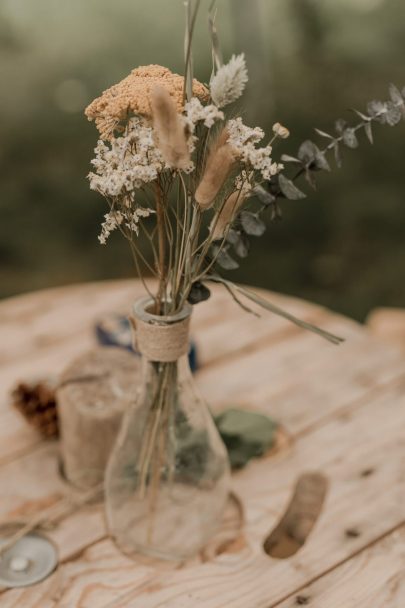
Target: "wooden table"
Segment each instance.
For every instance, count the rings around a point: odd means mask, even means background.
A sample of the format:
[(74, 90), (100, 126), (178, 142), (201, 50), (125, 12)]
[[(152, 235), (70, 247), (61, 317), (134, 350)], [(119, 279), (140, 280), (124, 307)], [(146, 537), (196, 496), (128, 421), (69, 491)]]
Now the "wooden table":
[[(91, 505), (78, 509), (47, 534), (58, 544), (60, 564), (56, 572), (40, 584), (26, 589), (0, 590), (1, 608), (196, 608), (285, 608), (303, 605), (320, 608), (405, 608), (405, 359), (400, 350), (373, 337), (363, 326), (309, 303), (273, 294), (271, 299), (299, 316), (346, 338), (346, 342), (338, 348), (266, 312), (261, 319), (243, 313), (220, 287), (208, 303), (196, 306), (193, 327), (202, 366), (196, 378), (208, 401), (218, 410), (229, 405), (238, 405), (271, 414), (280, 421), (292, 440), (275, 455), (255, 461), (233, 477), (234, 491), (244, 506), (244, 522), (237, 541), (209, 559), (205, 554), (178, 568), (132, 561), (120, 554), (106, 533), (101, 506)], [(1, 419), (0, 430), (0, 511), (2, 520), (31, 516), (57, 502), (71, 491), (59, 475), (57, 442), (44, 442), (9, 405), (8, 389), (18, 380), (59, 372), (75, 356), (94, 344), (93, 321), (108, 312), (128, 312), (132, 301), (142, 292), (138, 283), (126, 281), (81, 285), (49, 290), (0, 302)], [(329, 478), (329, 491), (320, 517), (303, 547), (290, 559), (272, 559), (263, 550), (263, 541), (285, 511), (299, 474), (317, 470)]]

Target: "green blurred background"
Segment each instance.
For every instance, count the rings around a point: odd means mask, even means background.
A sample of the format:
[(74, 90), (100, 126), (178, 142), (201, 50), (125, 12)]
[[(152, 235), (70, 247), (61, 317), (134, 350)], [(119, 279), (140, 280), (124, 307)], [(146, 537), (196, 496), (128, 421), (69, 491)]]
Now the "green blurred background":
[[(86, 176), (97, 136), (95, 127), (83, 117), (83, 108), (104, 89), (126, 76), (134, 66), (151, 63), (165, 64), (175, 71), (183, 70), (183, 0), (68, 0), (2, 0), (0, 7), (0, 261), (0, 298), (59, 284), (134, 276), (129, 250), (117, 233), (104, 248), (97, 243), (100, 223), (106, 210), (103, 198), (89, 191)], [(405, 3), (399, 0), (218, 0), (218, 22), (225, 59), (235, 52), (245, 51), (251, 78), (245, 104), (247, 122), (269, 129), (276, 120), (288, 126), (292, 135), (276, 152), (294, 154), (301, 140), (314, 136), (313, 127), (332, 130), (335, 118), (351, 116), (348, 107), (363, 109), (372, 98), (386, 99), (388, 83), (405, 86)], [(405, 200), (405, 122), (394, 128), (377, 125), (373, 147), (362, 138), (360, 149), (345, 151), (343, 168), (321, 176), (317, 192), (304, 201), (286, 202), (282, 222), (270, 225), (264, 237), (255, 241), (250, 255), (233, 279), (313, 300), (361, 320), (371, 308), (381, 305), (405, 306)], [(206, 20), (207, 1), (203, 1), (195, 43), (195, 71), (200, 80), (209, 80), (211, 60)]]

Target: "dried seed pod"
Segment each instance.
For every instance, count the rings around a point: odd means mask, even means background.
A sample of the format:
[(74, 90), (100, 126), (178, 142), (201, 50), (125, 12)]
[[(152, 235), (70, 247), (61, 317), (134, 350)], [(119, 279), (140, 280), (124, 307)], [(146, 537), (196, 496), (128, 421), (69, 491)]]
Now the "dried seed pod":
[(190, 155), (184, 126), (177, 111), (176, 105), (169, 92), (163, 86), (155, 86), (152, 91), (151, 96), (151, 103), (154, 129), (157, 140), (158, 146), (165, 160), (171, 167), (186, 170), (190, 165)]
[(209, 154), (204, 173), (195, 194), (195, 198), (201, 209), (205, 210), (210, 207), (229, 174), (236, 159), (236, 153), (232, 146), (227, 143), (228, 133), (225, 127), (221, 132), (215, 145)]
[(237, 212), (245, 200), (245, 197), (240, 190), (234, 192), (228, 197), (223, 206), (218, 213), (213, 219), (210, 226), (210, 230), (213, 240), (218, 240), (223, 238), (227, 227), (231, 224)]

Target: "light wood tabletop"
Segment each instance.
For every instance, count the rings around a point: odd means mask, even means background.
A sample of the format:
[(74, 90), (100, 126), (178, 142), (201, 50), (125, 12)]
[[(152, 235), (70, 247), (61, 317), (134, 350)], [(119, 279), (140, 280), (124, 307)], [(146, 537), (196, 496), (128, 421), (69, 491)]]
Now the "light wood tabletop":
[[(268, 298), (294, 314), (346, 339), (337, 347), (264, 311), (260, 319), (243, 312), (219, 286), (209, 301), (196, 306), (191, 330), (198, 347), (200, 366), (195, 379), (215, 412), (232, 405), (270, 414), (281, 424), (288, 438), (275, 452), (254, 461), (233, 476), (233, 493), (243, 506), (243, 519), (232, 542), (219, 543), (187, 563), (176, 567), (123, 557), (107, 534), (100, 503), (77, 507), (46, 533), (59, 547), (59, 567), (50, 577), (32, 587), (0, 590), (0, 608), (290, 608), (301, 605), (320, 608), (405, 608), (405, 355), (400, 349), (373, 336), (363, 325), (301, 300), (268, 293)], [(75, 285), (11, 298), (0, 303), (0, 520), (33, 517), (68, 497), (72, 490), (59, 474), (58, 441), (44, 441), (10, 404), (9, 392), (17, 381), (58, 374), (74, 357), (95, 345), (94, 322), (109, 312), (129, 313), (133, 300), (143, 292), (136, 280)], [(308, 472), (321, 472), (328, 480), (328, 492), (320, 515), (302, 548), (286, 560), (270, 557), (263, 549), (264, 541), (285, 512), (299, 477)]]

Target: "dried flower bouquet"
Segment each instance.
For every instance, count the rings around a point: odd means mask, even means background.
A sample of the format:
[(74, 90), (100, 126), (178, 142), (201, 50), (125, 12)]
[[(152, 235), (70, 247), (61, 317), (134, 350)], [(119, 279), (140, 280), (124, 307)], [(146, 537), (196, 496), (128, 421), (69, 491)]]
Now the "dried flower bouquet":
[[(327, 141), (323, 149), (309, 139), (301, 145), (296, 155), (280, 155), (280, 161), (274, 159), (275, 144), (289, 137), (288, 129), (276, 122), (268, 139), (261, 127), (248, 127), (236, 113), (234, 104), (243, 94), (248, 78), (244, 55), (232, 56), (227, 64), (222, 61), (215, 24), (215, 1), (211, 8), (209, 20), (212, 44), (213, 67), (211, 81), (205, 85), (193, 78), (192, 39), (200, 1), (187, 0), (186, 8), (185, 74), (180, 76), (161, 66), (155, 65), (139, 67), (92, 102), (86, 110), (87, 118), (95, 121), (100, 134), (92, 164), (94, 169), (89, 175), (90, 187), (104, 196), (109, 206), (99, 239), (103, 245), (114, 230), (120, 231), (130, 245), (136, 268), (153, 303), (153, 310), (146, 311), (164, 319), (181, 315), (188, 303), (193, 305), (210, 297), (209, 282), (221, 283), (238, 304), (251, 313), (249, 301), (337, 344), (340, 338), (293, 316), (252, 291), (224, 277), (222, 273), (239, 267), (235, 258), (245, 258), (249, 252), (249, 238), (262, 236), (267, 228), (262, 216), (269, 211), (271, 221), (280, 219), (280, 202), (284, 199), (300, 200), (306, 196), (294, 183), (302, 177), (314, 188), (316, 171), (330, 171), (328, 156), (333, 153), (339, 167), (341, 146), (357, 147), (359, 134), (362, 130), (372, 143), (374, 123), (397, 124), (405, 114), (405, 93), (391, 84), (388, 102), (370, 102), (365, 113), (357, 112), (360, 120), (354, 127), (341, 120), (337, 121), (335, 135), (317, 130), (318, 135)], [(148, 525), (147, 539), (133, 543), (138, 549), (152, 544), (160, 529), (156, 523), (159, 485), (173, 478), (177, 464), (184, 456), (174, 453), (170, 431), (171, 425), (186, 412), (173, 413), (181, 399), (175, 386), (180, 372), (173, 359), (150, 359), (156, 363), (149, 371), (149, 393), (145, 397), (149, 407), (135, 464), (140, 501), (149, 496), (148, 511), (155, 523)], [(147, 281), (148, 275), (157, 278), (157, 290), (152, 292)], [(202, 462), (194, 479), (196, 487), (201, 481)], [(120, 513), (120, 521), (126, 521), (126, 531), (133, 525)], [(126, 499), (121, 496), (114, 508), (121, 508)], [(179, 554), (178, 544), (167, 551), (175, 555)], [(141, 247), (140, 242), (148, 244), (151, 256)], [(294, 168), (290, 177), (285, 170), (287, 164)], [(209, 483), (216, 485), (214, 476)]]
[[(213, 76), (207, 86), (191, 78), (191, 44), (193, 28), (187, 28), (186, 75), (182, 77), (161, 66), (151, 65), (134, 69), (129, 76), (94, 100), (86, 110), (87, 118), (95, 121), (100, 134), (92, 164), (95, 170), (89, 174), (90, 187), (103, 195), (109, 204), (109, 211), (105, 216), (99, 240), (104, 245), (111, 232), (118, 229), (130, 244), (137, 270), (141, 278), (152, 275), (158, 278), (158, 290), (153, 295), (157, 314), (175, 313), (187, 300), (194, 304), (209, 297), (208, 281), (222, 282), (238, 303), (243, 296), (305, 328), (310, 329), (335, 342), (337, 338), (292, 316), (221, 276), (222, 270), (231, 270), (239, 266), (233, 255), (243, 259), (249, 253), (249, 236), (261, 237), (267, 228), (261, 216), (269, 210), (271, 220), (279, 219), (281, 199), (301, 199), (307, 196), (293, 183), (303, 175), (314, 188), (316, 171), (331, 170), (327, 155), (332, 151), (339, 167), (341, 146), (358, 147), (358, 133), (363, 130), (372, 143), (372, 123), (397, 124), (404, 115), (405, 88), (401, 93), (394, 85), (390, 85), (390, 99), (385, 102), (374, 101), (368, 104), (367, 113), (357, 112), (361, 120), (354, 127), (339, 119), (336, 124), (337, 136), (316, 130), (329, 143), (321, 149), (313, 141), (304, 141), (296, 156), (283, 154), (280, 162), (273, 160), (273, 147), (277, 141), (288, 137), (289, 131), (278, 123), (274, 124), (270, 140), (262, 146), (265, 134), (261, 128), (246, 126), (240, 116), (229, 118), (227, 110), (243, 93), (248, 77), (244, 55), (233, 56), (227, 64), (222, 64), (216, 40), (213, 35)], [(139, 245), (140, 233), (149, 241), (153, 256), (151, 261)], [(285, 177), (285, 163), (297, 166), (292, 178)], [(195, 23), (196, 8), (189, 22)]]

